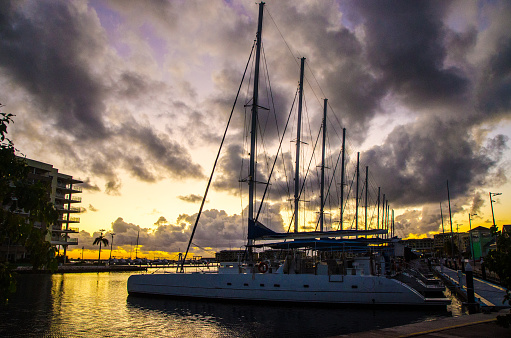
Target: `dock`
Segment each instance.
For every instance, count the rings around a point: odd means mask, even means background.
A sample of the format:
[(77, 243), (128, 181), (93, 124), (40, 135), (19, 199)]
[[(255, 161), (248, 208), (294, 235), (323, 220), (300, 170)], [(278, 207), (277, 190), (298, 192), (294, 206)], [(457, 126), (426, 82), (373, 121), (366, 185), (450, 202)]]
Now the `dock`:
[(484, 313), (479, 313), (471, 315), (465, 315), (457, 317), (444, 318), (394, 327), (370, 331), (355, 333), (342, 336), (340, 337), (437, 337), (507, 337), (511, 336), (511, 328), (505, 328), (498, 325), (496, 320), (497, 316), (509, 314), (509, 308), (498, 312)]
[[(486, 312), (492, 310), (506, 309), (510, 307), (508, 303), (503, 303), (504, 297), (506, 294), (506, 289), (496, 284), (474, 277), (474, 287), (475, 299), (482, 311)], [(437, 266), (433, 267), (435, 274), (443, 280), (446, 286), (455, 292), (463, 301), (467, 302), (466, 278), (466, 274), (459, 270), (457, 271), (444, 266)]]

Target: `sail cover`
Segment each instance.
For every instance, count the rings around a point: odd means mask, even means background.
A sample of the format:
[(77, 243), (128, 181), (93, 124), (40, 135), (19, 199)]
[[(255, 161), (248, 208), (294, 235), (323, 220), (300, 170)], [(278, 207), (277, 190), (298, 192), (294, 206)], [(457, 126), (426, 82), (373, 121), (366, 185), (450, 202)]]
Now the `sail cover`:
[(252, 219), (249, 219), (248, 230), (248, 239), (257, 240), (291, 239), (307, 239), (316, 238), (335, 237), (358, 236), (366, 236), (387, 234), (388, 231), (384, 229), (360, 230), (345, 230), (327, 231), (319, 232), (321, 231), (306, 232), (278, 233), (270, 229), (261, 223)]

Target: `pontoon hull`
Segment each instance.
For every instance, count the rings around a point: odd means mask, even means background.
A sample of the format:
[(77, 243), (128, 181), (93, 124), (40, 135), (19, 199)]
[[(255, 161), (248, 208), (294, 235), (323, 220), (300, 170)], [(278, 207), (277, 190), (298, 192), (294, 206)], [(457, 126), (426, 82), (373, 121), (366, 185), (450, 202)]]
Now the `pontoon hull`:
[(133, 275), (129, 277), (127, 286), (129, 294), (148, 295), (160, 295), (164, 296), (232, 300), (314, 303), (337, 304), (377, 304), (400, 305), (446, 305), (445, 299), (426, 299), (419, 292), (396, 280), (382, 276), (369, 276), (290, 274), (242, 274), (192, 273), (175, 274), (153, 274)]

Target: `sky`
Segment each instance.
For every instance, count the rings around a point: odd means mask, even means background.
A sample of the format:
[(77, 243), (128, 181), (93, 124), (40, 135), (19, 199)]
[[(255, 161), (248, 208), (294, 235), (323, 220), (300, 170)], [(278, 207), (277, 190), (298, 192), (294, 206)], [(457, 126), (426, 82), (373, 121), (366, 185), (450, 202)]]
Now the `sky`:
[[(91, 244), (102, 228), (112, 242), (113, 256), (160, 258), (172, 258), (185, 250), (256, 33), (258, 6), (252, 1), (79, 1), (0, 1), (0, 100), (3, 112), (16, 115), (7, 132), (21, 155), (51, 164), (61, 172), (82, 180), (79, 245), (67, 255), (73, 258), (97, 256), (97, 247)], [(369, 167), (368, 199), (374, 204), (379, 186), (395, 213), (395, 234), (404, 238), (431, 237), (442, 230), (442, 213), (445, 231), (450, 231), (447, 180), (449, 189), (453, 231), (467, 231), (470, 225), (488, 227), (493, 223), (489, 192), (498, 192), (493, 204), (496, 225), (511, 224), (511, 185), (509, 181), (511, 121), (511, 2), (499, 1), (268, 1), (264, 8), (261, 100), (260, 131), (264, 144), (258, 148), (258, 177), (268, 177), (268, 164), (276, 151), (289, 111), (293, 111), (290, 124), (296, 123), (294, 98), (299, 77), (299, 58), (306, 57), (304, 137), (302, 167), (304, 176), (321, 124), (324, 98), (328, 98), (328, 123), (327, 182), (333, 182), (329, 201), (337, 204), (340, 184), (338, 162), (342, 128), (347, 130), (347, 181), (355, 176), (356, 152), (360, 152), (361, 182), (365, 180), (365, 166)], [(248, 148), (246, 125), (253, 73), (249, 69), (192, 246), (192, 254), (211, 257), (216, 250), (241, 248), (246, 241), (246, 187)], [(289, 195), (284, 178), (292, 187), (296, 126), (290, 126), (284, 141), (261, 220), (275, 231), (286, 231), (290, 223)], [(301, 230), (313, 228), (317, 221), (318, 189), (309, 188), (303, 198), (304, 209)], [(345, 183), (352, 199), (346, 203), (344, 228), (353, 227), (354, 183)], [(328, 229), (339, 228), (339, 205), (325, 213)], [(375, 227), (375, 207), (370, 208), (368, 226)], [(317, 184), (318, 175), (310, 173), (309, 180)], [(363, 205), (366, 194), (361, 187), (360, 200)], [(316, 172), (318, 155), (315, 151), (313, 167)], [(359, 226), (365, 226), (363, 209)]]

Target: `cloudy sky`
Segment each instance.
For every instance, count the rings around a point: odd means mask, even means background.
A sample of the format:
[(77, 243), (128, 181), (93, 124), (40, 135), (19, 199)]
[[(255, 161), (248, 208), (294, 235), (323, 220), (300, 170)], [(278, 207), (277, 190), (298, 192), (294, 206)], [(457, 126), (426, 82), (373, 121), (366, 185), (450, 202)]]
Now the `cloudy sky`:
[[(130, 255), (139, 231), (142, 254), (155, 257), (184, 251), (256, 33), (258, 6), (252, 1), (47, 1), (0, 1), (0, 100), (3, 111), (17, 115), (8, 133), (21, 154), (36, 160), (52, 164), (62, 172), (83, 180), (79, 249), (69, 255), (78, 257), (82, 247), (93, 250), (92, 241), (100, 229), (114, 233), (114, 256)], [(502, 192), (494, 201), (496, 224), (511, 224), (511, 185), (509, 181), (511, 121), (511, 3), (505, 1), (267, 1), (263, 29), (264, 51), (260, 105), (271, 109), (261, 113), (260, 131), (265, 146), (259, 146), (260, 177), (267, 175), (264, 151), (275, 151), (294, 99), (299, 76), (299, 57), (306, 57), (304, 140), (304, 170), (308, 166), (321, 121), (323, 98), (328, 98), (328, 182), (333, 182), (329, 200), (337, 204), (340, 169), (335, 173), (342, 127), (347, 129), (348, 181), (353, 178), (356, 153), (360, 152), (361, 182), (365, 181), (365, 166), (369, 167), (369, 200), (374, 203), (379, 186), (395, 211), (395, 232), (402, 237), (420, 237), (441, 231), (440, 205), (448, 228), (447, 184), (449, 180), (453, 225), (468, 230), (468, 213), (474, 214), (472, 226), (488, 226), (493, 222), (488, 192)], [(248, 87), (254, 76), (249, 68), (210, 194), (194, 242), (197, 255), (212, 256), (214, 250), (241, 247), (246, 236), (246, 202), (244, 178), (248, 153), (245, 122), (250, 113), (244, 105), (251, 103)], [(290, 125), (271, 188), (270, 204), (260, 218), (278, 232), (288, 227), (290, 215), (286, 177), (291, 181), (296, 127)], [(303, 221), (303, 229), (316, 225), (318, 190), (309, 189), (304, 215), (312, 215), (312, 221)], [(328, 228), (338, 227), (338, 205), (328, 210)], [(353, 227), (353, 201), (346, 203), (345, 227)], [(346, 188), (353, 200), (354, 184), (348, 182)], [(375, 222), (376, 212), (370, 207), (369, 222)], [(289, 124), (297, 122), (293, 112)], [(366, 199), (361, 187), (361, 204)], [(319, 180), (311, 173), (312, 182)]]

